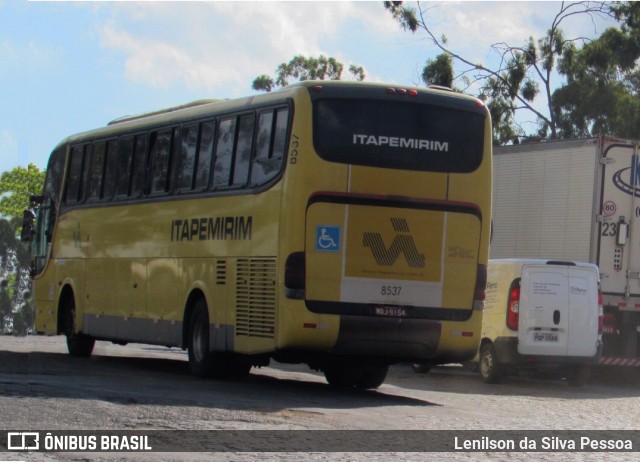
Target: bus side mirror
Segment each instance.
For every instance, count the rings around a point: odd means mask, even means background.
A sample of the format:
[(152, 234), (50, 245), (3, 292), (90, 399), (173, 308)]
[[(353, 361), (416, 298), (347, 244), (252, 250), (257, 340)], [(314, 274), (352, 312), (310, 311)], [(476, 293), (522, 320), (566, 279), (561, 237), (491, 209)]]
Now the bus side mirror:
[(35, 223), (35, 215), (31, 208), (23, 211), (23, 219), (21, 235), (21, 242), (32, 242), (35, 229), (34, 225)]

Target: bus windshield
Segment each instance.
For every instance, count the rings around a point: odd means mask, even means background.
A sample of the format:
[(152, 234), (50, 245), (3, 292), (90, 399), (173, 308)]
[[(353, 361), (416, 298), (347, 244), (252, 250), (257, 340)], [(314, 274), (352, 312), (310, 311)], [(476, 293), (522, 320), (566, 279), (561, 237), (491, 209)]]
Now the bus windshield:
[(316, 99), (314, 107), (314, 146), (319, 155), (325, 160), (343, 163), (409, 170), (456, 173), (468, 173), (477, 169), (483, 159), (485, 114), (473, 105), (469, 109), (410, 103), (403, 101), (387, 101), (379, 99), (332, 99)]

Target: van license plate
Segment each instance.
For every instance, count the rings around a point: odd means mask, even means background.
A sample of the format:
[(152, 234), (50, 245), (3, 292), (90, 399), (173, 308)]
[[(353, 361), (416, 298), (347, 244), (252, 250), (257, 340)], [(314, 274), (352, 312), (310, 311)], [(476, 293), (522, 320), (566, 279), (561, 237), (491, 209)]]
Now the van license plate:
[(536, 332), (535, 334), (534, 332), (533, 340), (536, 342), (558, 342), (558, 334), (552, 333), (542, 333)]

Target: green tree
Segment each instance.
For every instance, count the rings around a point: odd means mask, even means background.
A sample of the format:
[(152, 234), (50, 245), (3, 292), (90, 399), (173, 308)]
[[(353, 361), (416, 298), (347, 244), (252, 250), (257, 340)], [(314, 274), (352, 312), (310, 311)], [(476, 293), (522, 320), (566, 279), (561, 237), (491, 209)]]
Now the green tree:
[(37, 166), (33, 164), (29, 164), (27, 168), (21, 167), (17, 167), (10, 171), (2, 173), (0, 177), (0, 215), (14, 219), (22, 217), (22, 212), (30, 206), (30, 196), (40, 194), (43, 186), (45, 173), (40, 171)]
[[(302, 55), (297, 55), (287, 63), (283, 63), (278, 66), (274, 78), (264, 74), (255, 78), (252, 84), (254, 90), (269, 92), (276, 88), (285, 86), (289, 84), (289, 80), (293, 78), (299, 81), (312, 80), (341, 80), (344, 65), (332, 57), (327, 57), (322, 55), (317, 58), (313, 57), (306, 57)], [(349, 65), (349, 72), (355, 80), (361, 81), (365, 79), (365, 74), (363, 66)]]
[(30, 206), (30, 196), (41, 194), (44, 181), (44, 174), (34, 164), (29, 164), (28, 168), (18, 167), (8, 172), (4, 172), (0, 177), (0, 245), (0, 332), (18, 335), (24, 335), (32, 329), (34, 320), (34, 311), (31, 304), (30, 257), (29, 249), (17, 237), (21, 224), (23, 211)]
[[(612, 17), (614, 13), (607, 2), (562, 2), (546, 34), (538, 40), (531, 37), (522, 46), (514, 46), (504, 43), (492, 44), (491, 51), (499, 56), (495, 67), (473, 62), (449, 47), (445, 36), (437, 37), (428, 21), (428, 10), (418, 2), (416, 9), (401, 2), (384, 2), (385, 7), (402, 28), (413, 33), (423, 31), (427, 37), (441, 52), (436, 60), (428, 61), (422, 76), (442, 73), (442, 55), (448, 56), (463, 69), (454, 79), (464, 82), (464, 91), (477, 84), (480, 89), (478, 96), (486, 102), (492, 114), (494, 127), (494, 139), (498, 144), (517, 143), (524, 140), (560, 137), (557, 109), (552, 100), (552, 91), (556, 86), (553, 80), (558, 61), (567, 47), (577, 42), (585, 44), (586, 40), (582, 38), (566, 39), (562, 31), (561, 25), (576, 15), (607, 16)], [(516, 114), (525, 110), (536, 118), (538, 126), (535, 132), (531, 133), (516, 122)], [(542, 105), (536, 104), (540, 97), (543, 101)]]
[(640, 120), (640, 70), (636, 64), (640, 54), (640, 3), (615, 4), (612, 9), (619, 20), (623, 21), (621, 29), (609, 28), (598, 38), (579, 49), (572, 44), (565, 49), (558, 67), (559, 72), (566, 78), (566, 84), (556, 90), (553, 94), (554, 109), (558, 117), (558, 124), (562, 137), (580, 137), (604, 134), (621, 137), (637, 138), (639, 134)]

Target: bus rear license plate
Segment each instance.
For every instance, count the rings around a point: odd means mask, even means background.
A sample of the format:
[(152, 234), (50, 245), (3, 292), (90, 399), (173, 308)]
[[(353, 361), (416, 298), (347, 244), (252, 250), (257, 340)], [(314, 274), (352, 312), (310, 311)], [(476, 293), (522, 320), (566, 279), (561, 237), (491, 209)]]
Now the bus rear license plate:
[(387, 307), (375, 307), (375, 313), (377, 316), (400, 317), (406, 317), (407, 313), (405, 308)]
[(558, 334), (550, 333), (534, 333), (533, 341), (538, 342), (558, 342), (559, 339)]

